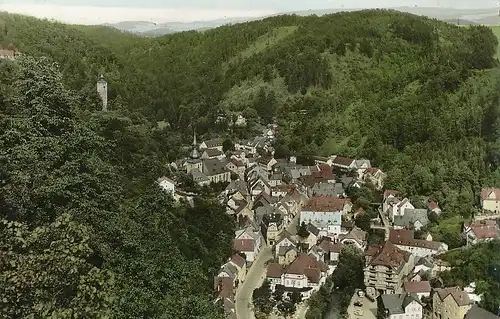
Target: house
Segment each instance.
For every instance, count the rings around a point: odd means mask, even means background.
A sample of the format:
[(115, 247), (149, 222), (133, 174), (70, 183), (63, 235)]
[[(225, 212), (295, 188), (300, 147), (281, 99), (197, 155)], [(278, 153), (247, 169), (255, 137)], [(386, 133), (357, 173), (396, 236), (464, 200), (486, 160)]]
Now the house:
[(363, 175), (366, 170), (371, 168), (371, 164), (370, 160), (365, 159), (361, 159), (359, 160), (355, 160), (355, 168), (358, 176), (361, 180), (364, 176)]
[(366, 243), (367, 233), (359, 228), (358, 227), (354, 227), (348, 234), (342, 235), (339, 236), (339, 240), (342, 245), (352, 245), (358, 249), (362, 251), (364, 251), (366, 247)]
[(418, 282), (405, 282), (403, 285), (403, 289), (404, 293), (407, 293), (416, 294), (421, 301), (423, 296), (424, 297), (430, 297), (431, 291), (432, 289), (429, 281), (420, 281)]
[(414, 239), (414, 231), (405, 229), (391, 229), (389, 233), (389, 241), (395, 245), (399, 248), (403, 250), (411, 253), (417, 257), (426, 257), (439, 254), (448, 251), (448, 245), (444, 243), (440, 242), (431, 241), (416, 239)]
[(307, 224), (306, 229), (308, 233), (308, 236), (304, 238), (300, 238), (301, 243), (305, 244), (308, 246), (306, 247), (311, 247), (317, 244), (317, 242), (320, 237), (320, 230), (312, 224)]
[(279, 238), (279, 236), (283, 230), (283, 219), (280, 213), (274, 212), (270, 214), (264, 214), (262, 222), (262, 233), (265, 237), (266, 241), (269, 246), (273, 246)]
[(349, 171), (355, 169), (356, 169), (356, 161), (353, 159), (348, 158), (340, 156), (335, 156), (334, 154), (331, 159), (332, 166), (340, 169), (345, 171)]
[(296, 187), (295, 185), (281, 184), (283, 185), (278, 185), (274, 187), (271, 187), (271, 196), (275, 197), (279, 199), (280, 199), (284, 197), (292, 190)]
[(383, 201), (382, 205), (383, 213), (388, 214), (389, 214), (389, 208), (393, 206), (395, 202), (396, 204), (400, 201), (398, 197), (399, 193), (398, 191), (394, 190), (385, 190), (383, 196)]
[(243, 161), (236, 159), (238, 158), (232, 157), (231, 157), (227, 163), (226, 166), (227, 169), (232, 172), (239, 176), (242, 180), (244, 177), (246, 167)]
[(283, 247), (290, 247), (288, 246), (296, 247), (297, 243), (297, 241), (288, 231), (284, 230), (278, 237), (277, 242), (276, 240), (275, 246), (276, 254), (280, 248)]
[(209, 149), (216, 149), (220, 151), (223, 151), (223, 143), (222, 139), (218, 138), (214, 138), (216, 139), (212, 139), (202, 142), (199, 147), (200, 150)]
[(211, 159), (216, 158), (220, 160), (224, 159), (225, 158), (225, 154), (220, 150), (216, 148), (207, 148), (202, 151), (201, 157), (202, 161), (204, 159)]
[(465, 316), (464, 319), (500, 319), (500, 316), (498, 316), (481, 308), (476, 305), (473, 305), (469, 310)]
[(463, 289), (468, 295), (472, 303), (477, 304), (481, 302), (483, 297), (483, 294), (477, 294), (476, 291), (476, 284), (477, 283), (473, 282)]
[(236, 252), (243, 253), (245, 256), (246, 261), (248, 264), (252, 264), (254, 262), (255, 258), (258, 253), (258, 248), (254, 239), (234, 239), (233, 242), (233, 250)]
[(260, 230), (256, 224), (255, 226), (251, 225), (250, 226), (246, 226), (245, 228), (238, 230), (235, 231), (235, 239), (243, 239), (254, 240), (257, 251), (258, 252), (263, 242), (262, 240), (262, 236), (260, 232)]
[(274, 173), (269, 179), (269, 184), (272, 186), (270, 187), (275, 187), (283, 184), (283, 174), (279, 173)]
[(435, 213), (436, 215), (440, 215), (442, 212), (437, 202), (430, 200), (428, 203), (428, 210), (429, 214), (431, 213)]
[(447, 288), (443, 288), (435, 289), (433, 295), (433, 319), (460, 319), (464, 318), (467, 313), (470, 309), (472, 305), (467, 293), (463, 291), (458, 287), (451, 287)]
[(273, 166), (278, 162), (273, 157), (267, 156), (262, 156), (257, 159), (257, 164), (264, 168), (266, 171), (270, 172), (273, 170)]
[(245, 200), (242, 200), (238, 201), (237, 205), (234, 209), (234, 214), (236, 217), (238, 219), (246, 217), (253, 221), (254, 217), (254, 213), (250, 208), (249, 203)]
[(320, 236), (337, 235), (341, 233), (341, 229), (342, 215), (350, 212), (352, 205), (349, 199), (343, 199), (332, 197), (325, 197), (317, 196), (309, 199), (307, 203), (302, 209), (300, 216), (300, 224), (304, 223), (308, 224), (310, 223), (317, 227), (321, 231)]
[(253, 155), (257, 154), (257, 148), (259, 144), (259, 143), (255, 141), (245, 140), (241, 140), (236, 143), (235, 144), (235, 149), (239, 150), (243, 150), (249, 152), (249, 154), (253, 154)]
[(429, 224), (429, 221), (426, 209), (412, 209), (406, 208), (403, 215), (399, 215), (394, 217), (393, 224), (395, 229), (409, 228), (419, 230)]
[(284, 287), (285, 292), (299, 291), (304, 299), (309, 298), (313, 292), (317, 290), (326, 280), (328, 268), (324, 262), (316, 260), (314, 257), (304, 253), (299, 253), (294, 261), (289, 265), (283, 268), (281, 265), (272, 263), (268, 267), (266, 276), (270, 281), (272, 290), (276, 290), (276, 285), (280, 285)]
[(381, 190), (383, 187), (384, 181), (387, 176), (383, 171), (377, 168), (367, 168), (363, 173), (363, 181), (368, 182), (369, 182), (374, 185), (376, 189)]
[[(411, 203), (409, 199), (405, 198), (404, 199), (400, 201), (395, 205), (394, 204), (390, 206), (389, 213), (389, 218), (393, 223), (397, 216), (403, 216), (405, 213), (406, 209), (414, 209), (414, 207)], [(394, 200), (393, 203), (395, 203)]]
[(211, 181), (211, 179), (201, 172), (198, 168), (193, 168), (195, 169), (191, 169), (189, 173), (191, 176), (194, 182), (198, 184), (200, 186), (206, 186), (210, 185)]
[(238, 275), (238, 280), (240, 283), (244, 281), (246, 277), (247, 271), (246, 260), (242, 256), (238, 254), (235, 254), (230, 258), (229, 263), (236, 267)]
[(365, 257), (364, 280), (367, 294), (375, 298), (381, 293), (390, 294), (398, 294), (402, 292), (402, 286), (407, 276), (411, 275), (414, 265), (414, 256), (409, 253), (398, 248), (389, 241), (379, 245), (370, 245), (365, 252)]
[(299, 253), (298, 249), (296, 247), (292, 246), (281, 246), (277, 252), (278, 259), (278, 263), (281, 265), (286, 266), (292, 263), (296, 258)]
[(157, 180), (158, 185), (165, 191), (170, 193), (173, 194), (175, 193), (175, 182), (170, 179), (166, 177), (162, 177)]
[(231, 181), (230, 175), (230, 171), (226, 169), (225, 164), (216, 158), (207, 159), (203, 160), (203, 168), (202, 172), (206, 177), (210, 179), (210, 183), (229, 182)]
[(312, 187), (308, 187), (308, 195), (311, 197), (319, 196), (322, 197), (337, 197), (344, 196), (344, 188), (342, 183), (341, 183), (340, 183), (318, 182), (320, 183), (315, 183)]
[(14, 60), (17, 54), (16, 51), (12, 50), (0, 49), (0, 59), (3, 59)]
[(412, 293), (404, 293), (402, 294), (382, 294), (380, 297), (380, 301), (378, 304), (378, 308), (379, 318), (394, 319), (421, 319), (423, 316), (423, 305), (417, 295)]
[(499, 205), (500, 195), (500, 188), (483, 188), (481, 191), (480, 198), (480, 202), (482, 209), (486, 211), (490, 211), (495, 213), (499, 213), (500, 211)]
[(229, 277), (220, 276), (215, 276), (214, 279), (214, 291), (217, 297), (216, 300), (223, 300), (225, 299), (234, 300), (235, 292), (233, 278)]
[(325, 251), (324, 260), (324, 262), (328, 264), (329, 266), (331, 265), (336, 266), (338, 263), (339, 257), (342, 247), (342, 246), (338, 240), (339, 239), (333, 239), (333, 240), (327, 237), (324, 237), (318, 245), (320, 247)]
[(473, 245), (477, 243), (482, 242), (489, 241), (495, 239), (500, 238), (500, 229), (498, 223), (494, 220), (477, 220), (464, 223), (463, 228), (462, 235), (466, 240), (467, 245)]
[(238, 278), (238, 268), (234, 265), (232, 263), (228, 262), (220, 267), (217, 277), (220, 278), (230, 278), (232, 283), (231, 282), (232, 287), (237, 287), (239, 283)]

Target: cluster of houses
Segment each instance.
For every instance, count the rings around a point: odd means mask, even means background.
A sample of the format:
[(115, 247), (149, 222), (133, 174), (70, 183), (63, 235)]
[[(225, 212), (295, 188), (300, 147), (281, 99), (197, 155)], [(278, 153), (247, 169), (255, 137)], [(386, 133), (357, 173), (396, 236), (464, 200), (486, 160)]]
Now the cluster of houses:
[[(448, 250), (446, 243), (434, 241), (430, 234), (415, 236), (430, 223), (429, 214), (442, 214), (439, 204), (430, 200), (426, 208), (415, 208), (408, 198), (402, 198), (397, 191), (385, 190), (379, 210), (379, 219), (386, 234), (383, 244), (368, 245), (366, 232), (355, 226), (354, 219), (365, 212), (361, 208), (355, 210), (345, 190), (368, 183), (376, 189), (382, 191), (386, 174), (365, 159), (352, 159), (340, 156), (314, 157), (315, 165), (310, 166), (298, 164), (296, 158), (276, 159), (272, 148), (276, 126), (269, 125), (257, 138), (235, 142), (233, 150), (224, 152), (222, 139), (207, 140), (198, 145), (194, 136), (192, 150), (188, 158), (178, 164), (201, 186), (221, 182), (229, 183), (220, 197), (227, 214), (233, 216), (238, 226), (234, 237), (233, 254), (214, 277), (215, 300), (222, 302), (229, 317), (235, 318), (235, 294), (264, 246), (272, 247), (273, 260), (268, 263), (266, 277), (274, 292), (278, 286), (286, 293), (299, 292), (305, 300), (323, 284), (337, 266), (342, 248), (348, 245), (364, 252), (365, 258), (364, 279), (367, 297), (381, 300), (379, 310), (382, 317), (392, 319), (423, 318), (423, 298), (432, 298), (434, 316), (441, 319), (462, 319), (467, 314), (485, 311), (473, 305), (482, 297), (474, 294), (474, 283), (463, 289), (456, 287), (437, 289), (431, 294), (430, 280), (439, 276), (440, 272), (449, 270), (449, 266), (436, 256)], [(475, 220), (464, 225), (463, 235), (468, 245), (500, 237), (499, 225), (493, 220)], [(481, 194), (481, 203), (484, 209), (499, 212), (500, 189), (485, 189)], [(157, 181), (164, 190), (176, 193), (175, 182), (165, 176)]]
[[(422, 230), (429, 222), (429, 214), (442, 214), (439, 204), (429, 200), (427, 209), (416, 209), (408, 198), (400, 198), (398, 191), (386, 190), (383, 196), (383, 202), (379, 217), (387, 224), (388, 233), (387, 240), (382, 244), (369, 246), (365, 252), (365, 265), (364, 276), (367, 296), (373, 299), (378, 298), (378, 312), (380, 317), (393, 319), (406, 318), (424, 318), (424, 304), (432, 303), (432, 313), (428, 316), (438, 319), (463, 319), (500, 318), (477, 306), (483, 297), (475, 294), (475, 283), (471, 283), (468, 287), (447, 287), (436, 289), (431, 289), (430, 280), (434, 278), (438, 278), (440, 273), (450, 269), (449, 265), (436, 256), (449, 250), (446, 244), (432, 240), (430, 234), (421, 234), (422, 239), (415, 239), (415, 231)], [(462, 235), (468, 245), (500, 238), (500, 230), (496, 220), (475, 220), (464, 223)], [(497, 194), (500, 194), (500, 190), (488, 189), (483, 189), (481, 196), (481, 205), (484, 210), (490, 210), (497, 207)]]
[(15, 60), (16, 57), (20, 55), (20, 53), (14, 50), (5, 49), (1, 49), (0, 47), (0, 59)]

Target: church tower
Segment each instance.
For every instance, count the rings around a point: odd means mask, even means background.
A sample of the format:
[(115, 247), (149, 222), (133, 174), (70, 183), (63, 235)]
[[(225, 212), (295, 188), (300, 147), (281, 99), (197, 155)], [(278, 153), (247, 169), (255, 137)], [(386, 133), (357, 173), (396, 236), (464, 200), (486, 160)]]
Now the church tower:
[(193, 141), (192, 150), (186, 162), (186, 169), (188, 174), (194, 169), (198, 169), (201, 173), (203, 164), (200, 158), (200, 156), (196, 139), (196, 132), (194, 129)]
[(107, 111), (107, 83), (102, 74), (101, 74), (99, 79), (97, 82), (97, 92), (99, 95), (102, 101), (102, 109), (103, 111)]

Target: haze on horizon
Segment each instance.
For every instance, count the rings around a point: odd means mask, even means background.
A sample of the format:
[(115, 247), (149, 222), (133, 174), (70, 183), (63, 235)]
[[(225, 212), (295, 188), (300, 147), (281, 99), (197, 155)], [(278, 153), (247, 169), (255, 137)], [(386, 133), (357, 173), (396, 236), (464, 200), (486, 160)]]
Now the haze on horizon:
[(310, 0), (306, 1), (300, 0), (214, 0), (210, 1), (202, 0), (99, 0), (4, 0), (0, 6), (0, 11), (25, 14), (41, 18), (54, 19), (62, 22), (80, 24), (90, 24), (113, 23), (124, 21), (149, 21), (157, 23), (172, 22), (187, 22), (242, 17), (259, 17), (284, 12), (343, 8), (348, 9), (368, 8), (419, 7), (439, 7), (461, 9), (481, 9), (498, 7), (497, 0), (412, 0)]

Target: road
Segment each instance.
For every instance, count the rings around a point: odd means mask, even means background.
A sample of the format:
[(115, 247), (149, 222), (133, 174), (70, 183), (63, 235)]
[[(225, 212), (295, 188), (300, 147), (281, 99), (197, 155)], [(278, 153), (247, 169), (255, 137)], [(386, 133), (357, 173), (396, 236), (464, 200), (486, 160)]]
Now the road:
[[(266, 274), (266, 270), (267, 266), (265, 264), (267, 261), (273, 258), (272, 252), (272, 248), (268, 246), (264, 243), (257, 258), (249, 269), (245, 280), (237, 290), (235, 300), (236, 313), (238, 319), (255, 319), (251, 297), (254, 289), (261, 286)], [(297, 226), (300, 214), (297, 214), (286, 229), (290, 234), (295, 235), (297, 230)], [(306, 307), (300, 307), (305, 309), (297, 309), (304, 313), (302, 317), (297, 317), (298, 319), (305, 318), (305, 314)]]
[(253, 319), (255, 318), (251, 299), (254, 288), (260, 287), (264, 279), (266, 268), (265, 263), (273, 257), (271, 247), (266, 245), (261, 247), (261, 250), (257, 258), (249, 269), (245, 280), (238, 289), (236, 295), (236, 313), (238, 319)]
[[(355, 293), (352, 298), (349, 306), (347, 310), (348, 318), (351, 319), (376, 319), (377, 309), (377, 303), (371, 301), (365, 297), (359, 297)], [(357, 301), (362, 303), (362, 307), (357, 307), (353, 304)], [(361, 316), (360, 313), (356, 314), (356, 310), (362, 310)]]

